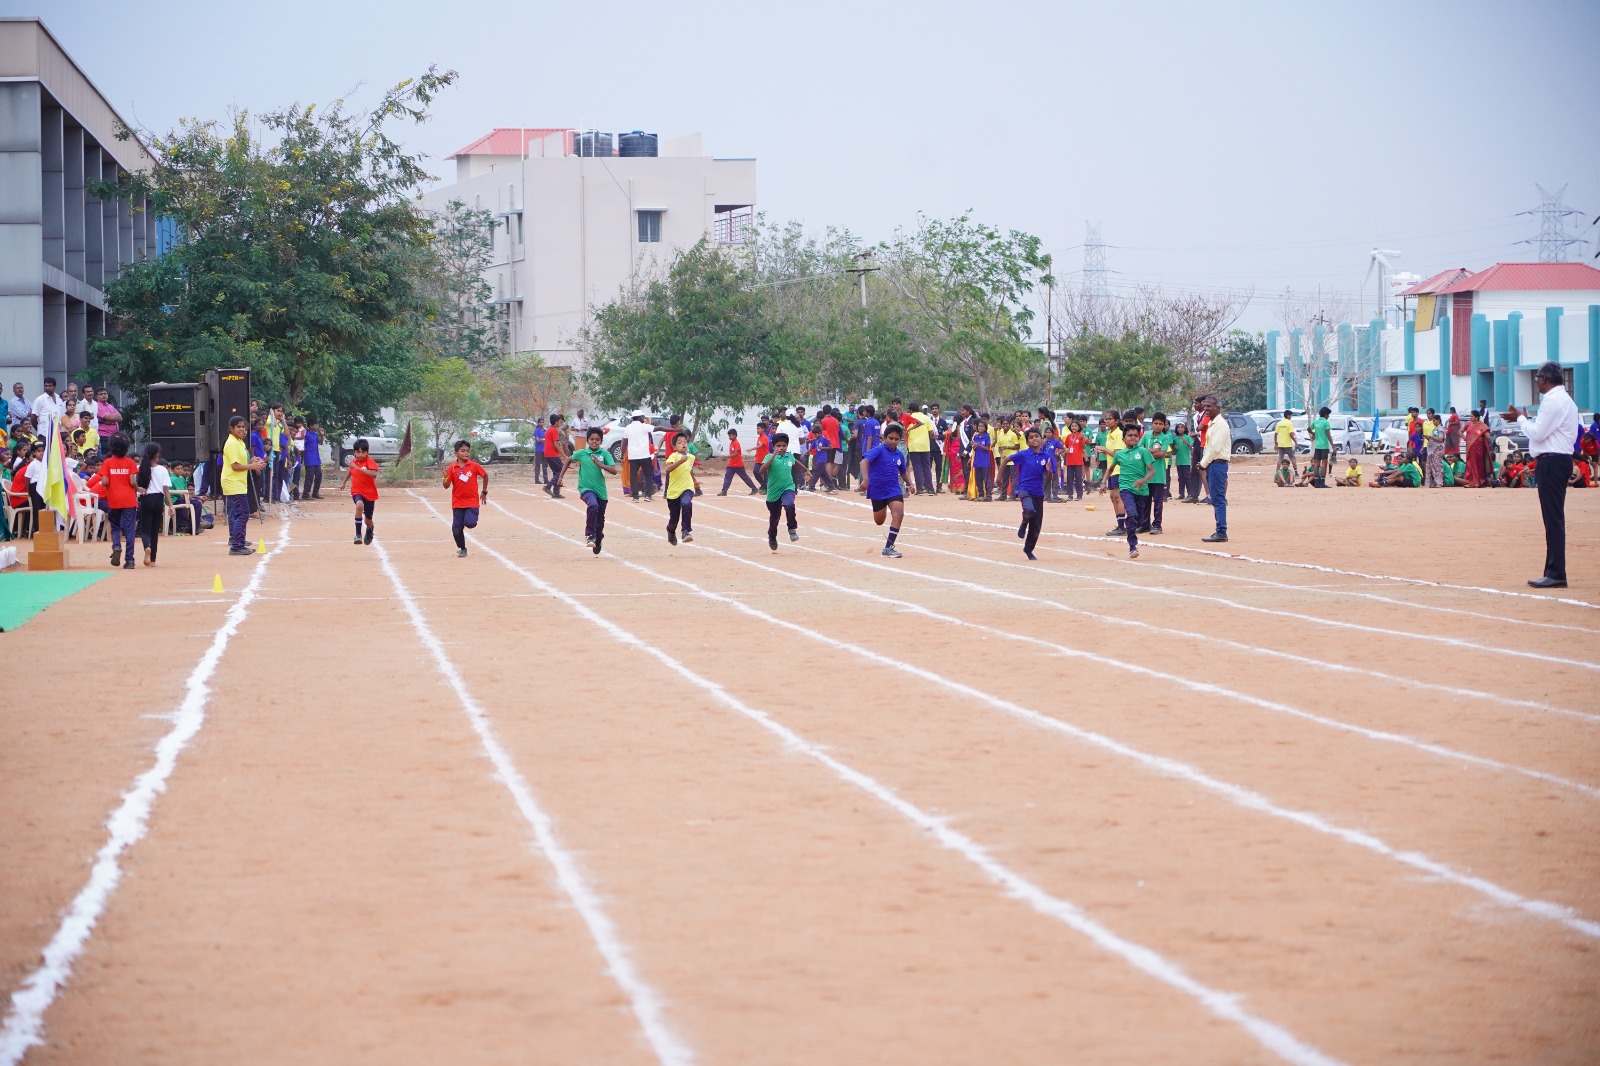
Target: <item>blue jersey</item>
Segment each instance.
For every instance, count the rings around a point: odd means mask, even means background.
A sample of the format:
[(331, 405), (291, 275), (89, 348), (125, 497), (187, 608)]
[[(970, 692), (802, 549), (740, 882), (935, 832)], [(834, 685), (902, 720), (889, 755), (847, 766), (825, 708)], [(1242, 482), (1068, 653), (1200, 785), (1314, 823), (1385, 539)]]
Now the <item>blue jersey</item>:
[(1059, 439), (1048, 439), (1043, 446), (1043, 452), (1048, 456), (1052, 473), (1059, 467), (1059, 455), (1064, 446)]
[(305, 450), (304, 455), (304, 464), (309, 467), (318, 467), (322, 465), (322, 460), (320, 451), (321, 445), (320, 435), (317, 431), (307, 429), (304, 441)]
[(856, 431), (860, 438), (862, 445), (863, 454), (877, 446), (881, 441), (880, 424), (877, 419), (869, 417), (857, 419), (856, 426)]
[(1016, 470), (1016, 491), (1022, 495), (1044, 496), (1045, 479), (1050, 466), (1050, 457), (1043, 451), (1024, 450), (1012, 454), (1011, 460)]
[(884, 444), (880, 444), (863, 455), (863, 463), (868, 464), (868, 498), (876, 501), (903, 495), (901, 473), (906, 469), (907, 459), (905, 454)]
[(972, 436), (973, 450), (973, 464), (975, 468), (987, 468), (991, 466), (993, 457), (990, 451), (979, 449), (987, 449), (991, 444), (991, 435), (983, 431)]

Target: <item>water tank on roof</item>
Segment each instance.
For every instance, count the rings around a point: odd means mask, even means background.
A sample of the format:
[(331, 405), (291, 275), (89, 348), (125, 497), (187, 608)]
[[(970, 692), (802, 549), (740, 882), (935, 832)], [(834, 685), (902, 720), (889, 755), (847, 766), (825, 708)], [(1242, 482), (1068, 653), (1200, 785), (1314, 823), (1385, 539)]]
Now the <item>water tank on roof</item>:
[(618, 140), (620, 157), (656, 157), (658, 153), (658, 134), (635, 131), (620, 134)]
[(595, 157), (599, 156), (608, 157), (613, 154), (612, 144), (613, 140), (612, 134), (593, 131), (584, 131), (575, 135), (574, 140), (575, 155), (586, 157)]

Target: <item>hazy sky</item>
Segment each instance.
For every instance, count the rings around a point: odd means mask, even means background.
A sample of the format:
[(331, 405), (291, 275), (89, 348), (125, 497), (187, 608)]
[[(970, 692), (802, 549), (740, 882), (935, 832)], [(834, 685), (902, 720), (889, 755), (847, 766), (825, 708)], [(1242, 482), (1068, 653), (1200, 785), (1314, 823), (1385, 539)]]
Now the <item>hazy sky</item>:
[(405, 130), (407, 142), (433, 155), (436, 175), (454, 174), (443, 158), (494, 126), (569, 126), (703, 134), (709, 154), (757, 157), (760, 207), (771, 218), (840, 225), (875, 241), (924, 213), (946, 216), (971, 208), (980, 220), (1041, 235), (1065, 280), (1081, 267), (1085, 220), (1102, 223), (1114, 288), (1147, 281), (1190, 290), (1253, 286), (1257, 296), (1242, 325), (1270, 327), (1283, 288), (1357, 292), (1374, 246), (1403, 251), (1396, 268), (1420, 272), (1538, 257), (1516, 240), (1537, 235), (1535, 185), (1565, 186), (1587, 262), (1597, 249), (1600, 184), (1600, 4), (1593, 0), (1450, 3), (1109, 3), (814, 0), (804, 3), (443, 3), (280, 0), (269, 5), (190, 0), (58, 0), (26, 7), (0, 0), (0, 14), (38, 14), (114, 105), (142, 126), (166, 130), (181, 116), (222, 116), (232, 104), (257, 110), (357, 92), (359, 102), (431, 64), (461, 72), (427, 125)]

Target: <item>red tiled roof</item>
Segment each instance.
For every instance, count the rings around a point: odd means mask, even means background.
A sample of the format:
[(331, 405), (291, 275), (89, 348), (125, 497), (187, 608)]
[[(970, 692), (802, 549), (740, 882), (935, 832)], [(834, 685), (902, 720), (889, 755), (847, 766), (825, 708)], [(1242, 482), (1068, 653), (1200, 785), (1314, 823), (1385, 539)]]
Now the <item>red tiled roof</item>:
[(572, 132), (572, 128), (495, 128), (489, 133), (446, 158), (452, 159), (459, 156), (478, 155), (497, 155), (520, 156), (523, 152), (525, 144), (535, 141), (551, 134)]
[(1499, 263), (1439, 290), (1440, 294), (1491, 290), (1498, 291), (1600, 290), (1600, 270), (1582, 263), (1572, 262), (1539, 262), (1535, 263)]
[(1464, 268), (1453, 268), (1441, 272), (1402, 291), (1398, 296), (1403, 297), (1437, 294), (1460, 281), (1472, 277), (1472, 272)]

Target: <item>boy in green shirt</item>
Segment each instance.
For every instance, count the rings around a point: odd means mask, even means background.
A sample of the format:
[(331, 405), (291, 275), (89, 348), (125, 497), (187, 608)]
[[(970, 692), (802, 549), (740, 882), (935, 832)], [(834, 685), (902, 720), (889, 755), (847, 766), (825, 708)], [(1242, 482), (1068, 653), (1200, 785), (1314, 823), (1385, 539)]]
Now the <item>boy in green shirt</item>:
[(1142, 423), (1131, 421), (1123, 425), (1121, 434), (1123, 446), (1113, 457), (1118, 470), (1120, 495), (1126, 520), (1125, 524), (1130, 559), (1138, 558), (1138, 530), (1148, 528), (1151, 498), (1149, 485), (1160, 462), (1140, 441), (1143, 431)]
[(1149, 524), (1138, 530), (1153, 535), (1163, 535), (1162, 524), (1165, 501), (1168, 497), (1172, 465), (1172, 455), (1175, 448), (1175, 434), (1170, 430), (1167, 415), (1157, 411), (1151, 416), (1152, 430), (1147, 446), (1156, 461), (1150, 481), (1151, 509)]
[(1197, 495), (1198, 486), (1193, 465), (1195, 438), (1190, 435), (1186, 423), (1178, 422), (1175, 429), (1173, 453), (1177, 483), (1177, 498), (1179, 502), (1185, 502), (1192, 496)]
[(601, 447), (604, 432), (596, 426), (586, 432), (586, 448), (575, 450), (568, 458), (555, 482), (555, 488), (558, 492), (567, 470), (577, 465), (579, 495), (587, 506), (585, 532), (586, 543), (595, 555), (601, 554), (608, 497), (605, 474), (617, 474), (617, 468), (611, 461), (611, 454)]
[(777, 533), (780, 511), (786, 518), (790, 542), (796, 542), (799, 538), (795, 506), (796, 484), (794, 469), (798, 465), (802, 471), (809, 471), (802, 458), (788, 451), (790, 439), (787, 433), (779, 432), (773, 435), (773, 451), (763, 459), (760, 469), (765, 479), (767, 508), (769, 513), (768, 542), (772, 552), (778, 549)]

